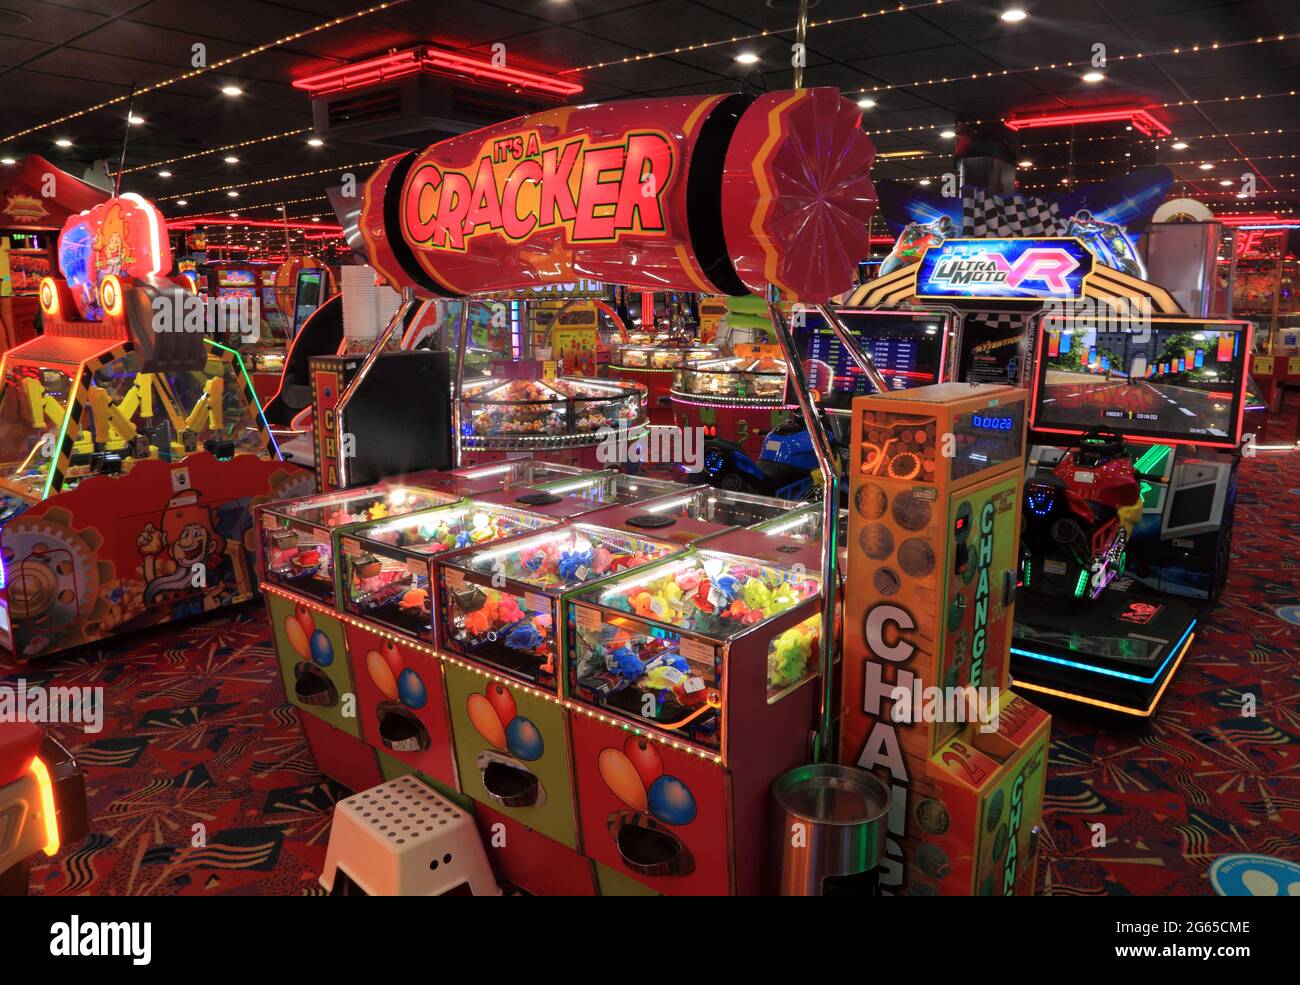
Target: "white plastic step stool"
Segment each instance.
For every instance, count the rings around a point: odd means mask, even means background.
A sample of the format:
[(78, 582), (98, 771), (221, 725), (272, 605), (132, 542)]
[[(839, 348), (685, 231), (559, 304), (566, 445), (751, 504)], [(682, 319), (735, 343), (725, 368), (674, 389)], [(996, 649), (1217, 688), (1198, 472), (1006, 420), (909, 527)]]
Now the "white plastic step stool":
[(488, 862), (473, 818), (459, 806), (445, 799), (414, 776), (406, 775), (356, 794), (336, 804), (324, 868), (318, 882), (331, 893), (340, 870), (366, 894), (374, 896), (418, 896), (457, 893), (478, 896), (501, 895)]

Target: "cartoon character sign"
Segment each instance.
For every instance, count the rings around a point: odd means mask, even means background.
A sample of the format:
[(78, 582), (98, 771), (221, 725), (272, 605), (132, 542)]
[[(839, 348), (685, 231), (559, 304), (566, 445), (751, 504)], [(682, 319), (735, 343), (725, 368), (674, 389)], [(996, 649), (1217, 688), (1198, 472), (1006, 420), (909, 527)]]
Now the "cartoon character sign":
[(126, 193), (69, 218), (60, 234), (58, 252), (60, 269), (72, 292), (82, 318), (91, 321), (103, 320), (104, 312), (98, 301), (100, 283), (106, 276), (115, 275), (125, 280), (154, 276), (170, 270), (173, 260), (163, 216), (152, 203), (134, 193)]
[(172, 596), (187, 595), (197, 588), (203, 593), (203, 609), (215, 608), (225, 587), (221, 568), (226, 558), (226, 540), (217, 530), (216, 519), (209, 507), (199, 502), (200, 493), (190, 488), (174, 495), (168, 503), (157, 526), (148, 522), (140, 534), (137, 543), (144, 560), (143, 571), (145, 581), (144, 602), (150, 604), (169, 592)]

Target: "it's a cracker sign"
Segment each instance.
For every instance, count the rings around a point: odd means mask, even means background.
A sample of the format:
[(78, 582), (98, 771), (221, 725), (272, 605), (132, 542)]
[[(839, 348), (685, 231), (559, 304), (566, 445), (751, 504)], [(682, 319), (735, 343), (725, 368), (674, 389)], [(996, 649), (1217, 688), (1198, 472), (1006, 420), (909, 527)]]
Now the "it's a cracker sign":
[(857, 260), (868, 252), (867, 228), (877, 200), (868, 174), (875, 149), (860, 128), (860, 111), (834, 89), (810, 89), (753, 96), (735, 94), (561, 107), (468, 133), (383, 162), (365, 184), (359, 226), (370, 262), (392, 287), (445, 296), (513, 291), (580, 279), (731, 296), (777, 287), (784, 296), (821, 302), (851, 286)]
[(538, 232), (561, 228), (566, 243), (614, 243), (622, 234), (667, 234), (663, 197), (675, 174), (672, 142), (665, 134), (654, 132), (629, 133), (618, 143), (594, 144), (586, 136), (547, 145), (535, 130), (494, 140), (485, 147), (473, 170), (443, 169), (431, 162), (418, 165), (411, 173), (404, 196), (403, 229), (411, 244), (463, 252), (474, 237), (491, 234), (519, 244)]

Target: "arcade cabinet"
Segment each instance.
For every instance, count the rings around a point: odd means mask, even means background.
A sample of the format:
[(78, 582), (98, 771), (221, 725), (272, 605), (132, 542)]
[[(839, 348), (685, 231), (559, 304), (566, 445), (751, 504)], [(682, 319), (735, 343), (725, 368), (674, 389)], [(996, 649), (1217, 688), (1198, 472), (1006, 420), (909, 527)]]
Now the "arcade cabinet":
[(87, 834), (87, 812), (84, 774), (66, 748), (37, 725), (24, 722), (1, 722), (0, 727), (0, 896), (21, 896), (27, 894), (31, 858), (39, 853), (52, 857), (64, 846), (79, 840)]
[(1038, 320), (1032, 425), (1035, 442), (1028, 455), (1020, 579), (1023, 596), (1017, 608), (1011, 672), (1018, 689), (1128, 715), (1151, 716), (1193, 639), (1197, 623), (1217, 599), (1227, 579), (1246, 387), (1245, 360), (1250, 348), (1250, 323), (1225, 320), (1155, 318), (1146, 326), (1099, 324), (1087, 319), (1047, 318)]
[(293, 492), (296, 470), (281, 463), (237, 350), (195, 331), (163, 330), (166, 314), (198, 302), (188, 290), (155, 274), (172, 264), (161, 215), (148, 201), (126, 194), (67, 221), (58, 248), (64, 279), (46, 278), (40, 286), (46, 334), (5, 353), (0, 366), (0, 547), (4, 577), (0, 585), (0, 642), (22, 661), (251, 598), (255, 591), (249, 506), (260, 498), (277, 498)]

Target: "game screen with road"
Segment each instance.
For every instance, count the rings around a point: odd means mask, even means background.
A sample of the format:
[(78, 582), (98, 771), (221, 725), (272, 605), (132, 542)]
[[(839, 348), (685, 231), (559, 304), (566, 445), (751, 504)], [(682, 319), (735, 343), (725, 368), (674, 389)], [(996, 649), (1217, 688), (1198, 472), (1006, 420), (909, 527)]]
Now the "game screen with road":
[[(944, 341), (944, 319), (936, 315), (922, 317), (843, 309), (837, 315), (873, 362), (891, 388), (897, 390), (929, 385), (938, 382), (942, 364)], [(825, 406), (850, 408), (853, 396), (874, 393), (875, 389), (818, 312), (805, 311), (803, 327), (796, 329), (798, 347), (803, 352), (810, 385), (821, 393)]]
[(1136, 438), (1183, 440), (1210, 445), (1236, 445), (1238, 436), (1246, 344), (1245, 325), (1233, 322), (1183, 322), (1153, 321), (1147, 328), (1114, 330), (1085, 323), (1068, 323), (1059, 330), (1043, 329), (1034, 428), (1081, 433), (1100, 426)]

